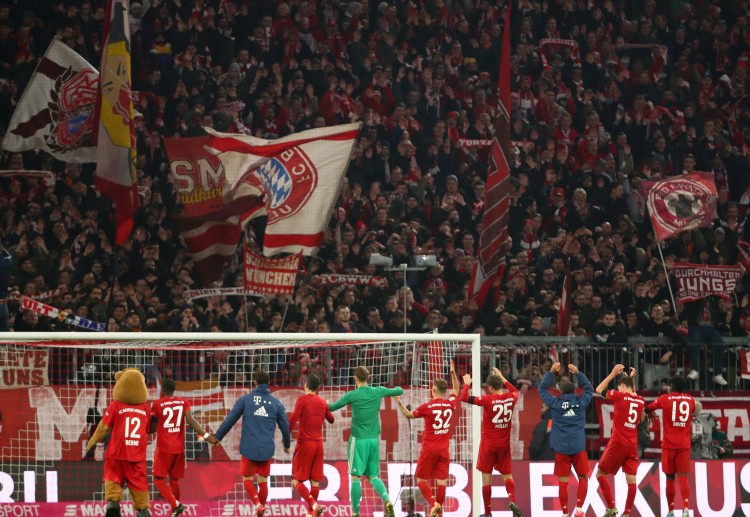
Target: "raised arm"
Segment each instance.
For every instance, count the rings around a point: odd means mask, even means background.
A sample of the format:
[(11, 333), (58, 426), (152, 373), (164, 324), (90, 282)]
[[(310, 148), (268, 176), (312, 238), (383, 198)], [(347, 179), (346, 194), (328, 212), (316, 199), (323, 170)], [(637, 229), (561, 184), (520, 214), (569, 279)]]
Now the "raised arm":
[(395, 396), (394, 399), (397, 403), (401, 412), (405, 417), (409, 419), (413, 419), (416, 418), (413, 412), (406, 408), (401, 400), (401, 396)]
[(570, 364), (568, 367), (569, 371), (577, 376), (579, 388), (580, 386), (583, 390), (583, 394), (581, 396), (581, 401), (586, 407), (590, 402), (594, 394), (594, 390), (593, 386), (588, 378), (574, 365)]
[(553, 383), (556, 375), (560, 369), (560, 363), (556, 362), (551, 367), (549, 371), (545, 373), (538, 387), (538, 393), (543, 402), (549, 407), (554, 407), (559, 404), (559, 398), (554, 396), (549, 393), (549, 390)]
[(603, 396), (605, 393), (609, 385), (616, 377), (622, 373), (624, 369), (624, 365), (620, 364), (616, 364), (608, 376), (598, 385), (595, 391)]
[(503, 383), (505, 388), (511, 393), (516, 392), (518, 391), (516, 387), (506, 379), (498, 368), (493, 368), (493, 374), (498, 375)]
[(392, 397), (399, 396), (403, 394), (403, 388), (399, 387), (389, 388), (382, 387), (378, 387), (379, 394), (383, 397)]
[(453, 391), (453, 395), (458, 396), (460, 389), (460, 384), (455, 368), (454, 360), (450, 360), (450, 371)]

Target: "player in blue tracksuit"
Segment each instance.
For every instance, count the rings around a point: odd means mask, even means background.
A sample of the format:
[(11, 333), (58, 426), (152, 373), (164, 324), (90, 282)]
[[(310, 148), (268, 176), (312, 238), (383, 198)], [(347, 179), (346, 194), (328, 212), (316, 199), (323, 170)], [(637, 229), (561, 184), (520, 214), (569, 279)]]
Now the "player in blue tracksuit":
[(559, 482), (559, 496), (564, 517), (568, 517), (568, 482), (572, 465), (579, 478), (576, 507), (574, 517), (584, 517), (582, 507), (588, 488), (589, 465), (586, 451), (585, 418), (587, 408), (593, 397), (594, 389), (588, 378), (573, 365), (567, 365), (571, 374), (577, 375), (578, 385), (584, 390), (581, 395), (576, 395), (573, 383), (568, 380), (562, 380), (557, 384), (562, 394), (558, 397), (550, 394), (549, 389), (555, 382), (555, 377), (559, 372), (561, 367), (560, 363), (555, 363), (543, 378), (538, 388), (539, 395), (544, 403), (550, 408), (552, 417), (552, 428), (550, 436), (550, 446), (556, 452), (554, 472)]
[[(208, 441), (214, 445), (226, 435), (241, 417), (242, 419), (242, 432), (240, 441), (241, 471), (245, 488), (256, 506), (256, 517), (263, 517), (268, 494), (267, 478), (270, 474), (271, 463), (275, 450), (274, 436), (277, 425), (281, 431), (285, 453), (290, 453), (291, 436), (285, 408), (279, 400), (272, 396), (268, 385), (270, 380), (268, 372), (258, 371), (255, 375), (256, 388), (238, 400), (213, 437), (209, 436)], [(257, 491), (253, 480), (257, 474), (258, 486)]]

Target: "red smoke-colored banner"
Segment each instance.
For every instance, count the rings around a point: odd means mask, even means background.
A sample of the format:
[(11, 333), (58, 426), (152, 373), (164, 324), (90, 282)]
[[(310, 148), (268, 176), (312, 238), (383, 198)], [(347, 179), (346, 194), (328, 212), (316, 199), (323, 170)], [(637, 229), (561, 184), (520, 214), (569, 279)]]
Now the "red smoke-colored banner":
[(279, 259), (268, 258), (257, 254), (245, 247), (244, 267), (245, 279), (245, 290), (261, 294), (293, 294), (297, 275), (302, 255), (299, 253)]
[(671, 268), (677, 283), (679, 301), (695, 301), (713, 295), (728, 297), (735, 289), (743, 271), (742, 266), (730, 266), (677, 263)]

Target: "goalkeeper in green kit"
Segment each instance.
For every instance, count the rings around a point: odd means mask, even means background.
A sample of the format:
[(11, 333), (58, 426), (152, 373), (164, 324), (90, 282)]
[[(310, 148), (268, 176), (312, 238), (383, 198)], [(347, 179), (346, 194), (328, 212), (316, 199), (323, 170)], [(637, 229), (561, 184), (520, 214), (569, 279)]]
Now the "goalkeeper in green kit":
[(352, 407), (352, 426), (348, 446), (348, 461), (351, 478), (350, 496), (354, 517), (359, 517), (362, 492), (361, 477), (368, 477), (373, 488), (385, 503), (385, 517), (394, 517), (395, 513), (386, 488), (379, 476), (380, 463), (379, 450), (381, 429), (379, 412), (382, 398), (403, 395), (403, 389), (399, 387), (394, 388), (374, 387), (368, 385), (369, 371), (366, 367), (358, 366), (354, 374), (356, 389), (347, 393), (337, 401), (329, 404), (330, 411), (335, 411), (347, 405)]

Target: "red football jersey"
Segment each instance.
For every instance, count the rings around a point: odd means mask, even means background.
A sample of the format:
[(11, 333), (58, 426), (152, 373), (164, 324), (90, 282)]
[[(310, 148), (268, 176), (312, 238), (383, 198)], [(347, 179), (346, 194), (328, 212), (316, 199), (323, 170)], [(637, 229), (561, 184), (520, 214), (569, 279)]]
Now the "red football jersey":
[(519, 395), (517, 390), (510, 382), (505, 382), (505, 388), (509, 391), (481, 396), (469, 396), (469, 386), (464, 386), (462, 394), (462, 400), (478, 406), (483, 407), (482, 428), (482, 440), (491, 446), (507, 447), (510, 443), (511, 421), (515, 404), (517, 403)]
[(106, 458), (136, 462), (146, 460), (146, 450), (150, 419), (150, 409), (148, 403), (130, 405), (114, 400), (107, 409), (102, 420), (111, 430), (110, 438), (106, 452)]
[(455, 412), (456, 396), (451, 394), (448, 399), (442, 398), (436, 398), (418, 407), (413, 413), (416, 418), (423, 418), (425, 422), (422, 443), (422, 450), (443, 450), (449, 447), (451, 432), (452, 419)]
[(299, 420), (300, 428), (297, 437), (297, 443), (309, 441), (323, 441), (322, 429), (326, 420), (330, 423), (334, 423), (334, 417), (325, 400), (320, 396), (310, 393), (302, 396), (297, 399), (294, 411), (289, 422), (291, 432)]
[(628, 394), (613, 390), (606, 391), (606, 398), (614, 402), (613, 427), (611, 440), (630, 447), (637, 447), (637, 432), (645, 406), (645, 402), (643, 398), (636, 394)]
[(662, 437), (662, 448), (667, 449), (691, 449), (692, 425), (692, 420), (695, 409), (695, 401), (693, 397), (689, 395), (680, 393), (670, 393), (662, 395), (648, 406), (650, 412), (658, 409), (662, 409), (663, 413), (661, 420), (663, 439)]
[(191, 407), (189, 401), (176, 397), (163, 397), (152, 404), (152, 415), (157, 418), (157, 449), (161, 451), (173, 454), (178, 454), (184, 451), (186, 425), (186, 413)]

